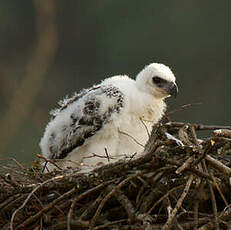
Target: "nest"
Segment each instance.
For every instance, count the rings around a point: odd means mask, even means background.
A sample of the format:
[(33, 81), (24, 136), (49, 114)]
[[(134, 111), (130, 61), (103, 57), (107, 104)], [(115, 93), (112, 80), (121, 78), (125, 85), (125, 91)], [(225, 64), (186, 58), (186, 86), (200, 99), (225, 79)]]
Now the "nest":
[(228, 229), (231, 224), (231, 198), (230, 181), (231, 171), (230, 167), (231, 147), (231, 138), (230, 131), (224, 129), (215, 131), (210, 136), (200, 140), (197, 136), (200, 130), (213, 130), (219, 128), (231, 128), (229, 127), (221, 127), (171, 122), (154, 127), (144, 152), (141, 156), (102, 166), (87, 173), (82, 173), (76, 169), (58, 170), (48, 173), (42, 173), (37, 164), (33, 164), (33, 168), (27, 169), (14, 160), (14, 164), (9, 166), (2, 166), (0, 172), (0, 229), (69, 229), (90, 229), (94, 230), (113, 229), (125, 230), (160, 229)]

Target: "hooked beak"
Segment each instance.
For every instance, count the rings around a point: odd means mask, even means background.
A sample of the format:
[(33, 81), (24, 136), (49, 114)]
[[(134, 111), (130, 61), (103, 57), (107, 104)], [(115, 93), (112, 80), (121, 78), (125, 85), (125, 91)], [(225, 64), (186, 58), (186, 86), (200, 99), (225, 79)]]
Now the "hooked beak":
[(178, 88), (177, 84), (173, 82), (169, 82), (169, 83), (166, 87), (166, 89), (165, 89), (168, 94), (172, 96), (174, 96), (175, 99), (178, 93)]

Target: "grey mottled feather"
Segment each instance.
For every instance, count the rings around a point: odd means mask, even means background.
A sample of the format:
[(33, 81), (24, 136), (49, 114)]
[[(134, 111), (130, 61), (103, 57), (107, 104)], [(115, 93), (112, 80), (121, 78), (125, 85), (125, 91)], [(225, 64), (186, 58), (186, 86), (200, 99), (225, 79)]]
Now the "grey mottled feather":
[[(102, 85), (98, 85), (74, 95), (74, 96), (68, 99), (64, 99), (60, 104), (60, 108), (56, 109), (52, 113), (53, 120), (61, 114), (65, 110), (70, 106), (75, 106), (74, 110), (70, 113), (68, 118), (68, 122), (62, 126), (61, 130), (52, 133), (49, 138), (49, 147), (51, 158), (60, 159), (64, 158), (74, 149), (84, 144), (85, 140), (90, 137), (97, 133), (106, 123), (110, 122), (111, 115), (114, 113), (119, 113), (123, 105), (123, 95), (116, 86), (108, 85), (106, 86)], [(60, 135), (57, 139), (58, 133), (56, 132), (62, 132), (62, 137), (60, 140)], [(105, 109), (105, 104), (109, 105)]]

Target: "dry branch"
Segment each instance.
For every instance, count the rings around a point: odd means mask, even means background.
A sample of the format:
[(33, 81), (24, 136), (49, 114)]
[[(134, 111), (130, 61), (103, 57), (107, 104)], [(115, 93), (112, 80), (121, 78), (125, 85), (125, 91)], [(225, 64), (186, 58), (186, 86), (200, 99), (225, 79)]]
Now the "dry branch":
[(104, 165), (86, 173), (82, 173), (76, 168), (71, 168), (67, 170), (58, 170), (43, 174), (36, 163), (30, 170), (14, 160), (12, 165), (0, 167), (0, 229), (67, 229), (90, 229), (94, 230), (107, 229), (118, 229), (122, 230), (129, 229), (168, 229), (172, 228), (179, 229), (225, 229), (231, 221), (231, 199), (230, 184), (231, 168), (230, 157), (231, 147), (229, 138), (210, 135), (202, 141), (197, 138), (201, 130), (217, 128), (219, 126), (212, 126), (178, 123), (173, 122), (165, 124), (159, 124), (153, 129), (148, 142), (145, 147), (144, 153), (131, 159), (127, 159), (114, 163)]

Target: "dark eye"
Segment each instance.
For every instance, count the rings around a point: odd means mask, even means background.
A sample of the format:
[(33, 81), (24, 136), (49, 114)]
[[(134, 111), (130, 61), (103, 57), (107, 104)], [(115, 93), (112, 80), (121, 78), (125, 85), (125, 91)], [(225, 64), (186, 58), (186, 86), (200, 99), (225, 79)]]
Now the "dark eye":
[(156, 76), (152, 78), (153, 83), (159, 85), (162, 81), (162, 79)]

